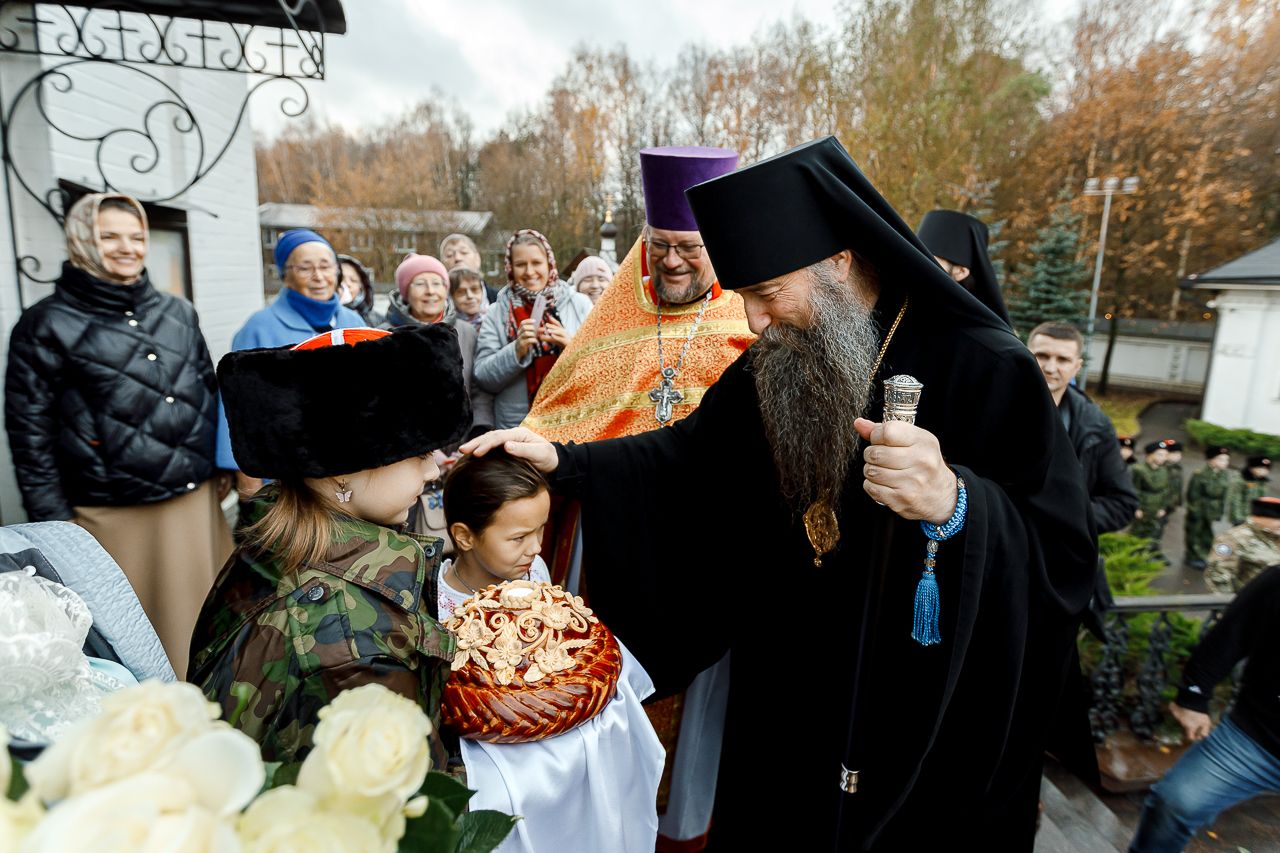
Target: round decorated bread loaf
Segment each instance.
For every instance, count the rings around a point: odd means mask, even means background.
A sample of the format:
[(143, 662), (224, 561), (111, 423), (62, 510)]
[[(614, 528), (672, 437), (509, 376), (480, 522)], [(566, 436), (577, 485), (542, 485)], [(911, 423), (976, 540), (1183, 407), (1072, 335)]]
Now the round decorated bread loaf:
[(488, 587), (464, 601), (446, 624), (458, 644), (443, 698), (442, 723), (462, 737), (500, 743), (533, 741), (563, 733), (594, 717), (614, 696), (623, 660), (618, 642), (581, 599), (555, 585), (519, 580)]

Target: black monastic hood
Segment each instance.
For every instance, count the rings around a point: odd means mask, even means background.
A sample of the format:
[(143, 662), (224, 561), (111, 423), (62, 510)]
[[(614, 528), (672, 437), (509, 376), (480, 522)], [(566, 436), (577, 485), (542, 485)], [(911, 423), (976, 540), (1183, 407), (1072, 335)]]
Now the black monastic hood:
[(938, 209), (926, 214), (917, 230), (918, 237), (932, 254), (969, 269), (971, 274), (959, 283), (1002, 319), (1012, 328), (1012, 325), (988, 251), (989, 235), (987, 226), (975, 217), (957, 211)]
[(1007, 330), (1009, 325), (949, 277), (935, 261), (932, 254), (868, 180), (836, 137), (830, 136), (800, 146), (727, 175), (699, 184), (686, 191), (708, 254), (714, 258), (720, 285), (730, 289), (745, 288), (798, 270), (850, 248), (875, 267), (883, 286), (906, 289), (915, 304), (926, 303), (933, 309), (953, 316), (960, 322)]

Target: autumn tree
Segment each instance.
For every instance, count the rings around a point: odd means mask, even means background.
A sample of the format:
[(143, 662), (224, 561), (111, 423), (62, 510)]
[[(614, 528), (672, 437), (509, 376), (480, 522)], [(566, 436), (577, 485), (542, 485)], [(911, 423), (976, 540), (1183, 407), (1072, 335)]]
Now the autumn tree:
[(847, 7), (842, 40), (849, 67), (845, 88), (854, 93), (855, 103), (841, 138), (872, 181), (913, 227), (929, 209), (960, 207), (966, 191), (975, 181), (999, 178), (1024, 154), (1041, 120), (1037, 107), (1049, 92), (1049, 83), (1027, 65), (1027, 44), (1017, 29), (1018, 5), (998, 0), (872, 0), (859, 8)]
[(1070, 37), (1062, 50), (1046, 52), (1017, 0), (871, 0), (841, 5), (838, 26), (827, 30), (799, 17), (766, 27), (742, 45), (689, 45), (663, 63), (639, 63), (623, 48), (577, 48), (540, 102), (478, 139), (465, 112), (438, 95), (382, 126), (352, 134), (308, 119), (257, 148), (260, 199), (380, 210), (389, 223), (398, 211), (490, 209), (494, 215), (493, 243), (520, 226), (542, 229), (565, 256), (596, 246), (607, 197), (611, 198), (624, 252), (643, 224), (644, 207), (636, 152), (645, 146), (691, 144), (733, 147), (747, 164), (826, 133), (837, 135), (872, 181), (912, 226), (933, 207), (958, 209), (979, 216), (991, 229), (993, 261), (1008, 263), (1010, 283), (1026, 291), (1047, 227), (1062, 232), (1058, 193), (1066, 183), (1081, 256), (1093, 254), (1102, 202), (1079, 193), (1087, 178), (1137, 176), (1141, 190), (1114, 200), (1101, 286), (1101, 308), (1118, 316), (1187, 317), (1192, 310), (1179, 296), (1178, 280), (1257, 247), (1280, 232), (1280, 122), (1275, 121), (1280, 84), (1280, 4), (1275, 0), (1211, 0), (1191, 6), (1163, 0), (1136, 16), (1127, 0), (1085, 0), (1067, 26)]
[[(1103, 308), (1121, 316), (1179, 316), (1178, 280), (1189, 272), (1212, 267), (1257, 246), (1277, 230), (1280, 195), (1275, 109), (1280, 73), (1273, 58), (1280, 47), (1280, 7), (1273, 2), (1235, 0), (1173, 18), (1169, 5), (1145, 16), (1133, 16), (1121, 0), (1086, 3), (1075, 23), (1072, 49), (1060, 59), (1066, 73), (1055, 96), (1054, 111), (1038, 133), (1025, 161), (1005, 181), (1015, 253), (1025, 252), (1045, 215), (1041, 200), (1054, 194), (1065, 178), (1077, 193), (1089, 177), (1139, 177), (1138, 193), (1114, 199), (1101, 288)], [(1088, 214), (1090, 240), (1096, 236), (1101, 201), (1078, 196), (1072, 203), (1077, 211)], [(1204, 32), (1203, 43), (1193, 45), (1187, 34)]]

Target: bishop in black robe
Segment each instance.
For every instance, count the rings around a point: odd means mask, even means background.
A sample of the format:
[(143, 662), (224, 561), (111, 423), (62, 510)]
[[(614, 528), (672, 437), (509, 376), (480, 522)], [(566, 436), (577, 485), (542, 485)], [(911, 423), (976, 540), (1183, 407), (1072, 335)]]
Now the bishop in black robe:
[[(883, 335), (910, 299), (884, 356), (867, 413), (879, 420), (883, 377), (908, 373), (924, 384), (915, 425), (937, 436), (943, 457), (968, 488), (967, 520), (960, 534), (942, 544), (937, 560), (941, 643), (925, 646), (912, 639), (913, 603), (927, 544), (919, 522), (898, 517), (865, 494), (861, 465), (851, 465), (842, 495), (839, 546), (817, 566), (802, 522), (782, 496), (760, 410), (749, 349), (706, 394), (696, 412), (669, 428), (626, 438), (555, 448), (553, 486), (582, 500), (585, 558), (591, 565), (590, 603), (646, 668), (662, 692), (674, 692), (729, 650), (733, 675), (712, 834), (713, 850), (784, 849), (797, 851), (922, 850), (968, 842), (983, 850), (1032, 849), (1045, 732), (1091, 585), (1096, 555), (1088, 499), (1068, 441), (1035, 361), (999, 318), (951, 281), (832, 137), (693, 188), (687, 193), (724, 287), (747, 287), (852, 248), (875, 267), (881, 287), (874, 311)], [(531, 433), (507, 430), (463, 449), (537, 441)], [(856, 794), (841, 788), (842, 767), (860, 771)], [(814, 465), (824, 464), (823, 447), (813, 448)]]

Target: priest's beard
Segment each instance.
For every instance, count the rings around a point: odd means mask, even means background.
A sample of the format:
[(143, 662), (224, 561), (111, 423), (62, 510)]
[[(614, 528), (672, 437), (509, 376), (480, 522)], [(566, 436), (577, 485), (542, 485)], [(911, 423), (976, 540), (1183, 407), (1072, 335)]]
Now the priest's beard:
[(694, 268), (686, 261), (682, 260), (682, 266), (676, 269), (676, 274), (691, 272), (687, 284), (678, 287), (671, 285), (664, 276), (660, 263), (650, 270), (651, 281), (662, 305), (677, 305), (689, 303), (701, 298), (714, 283), (713, 273), (704, 265), (701, 269)]
[(750, 350), (763, 422), (771, 445), (783, 495), (796, 514), (802, 514), (813, 502), (822, 500), (837, 513), (848, 470), (855, 459), (859, 441), (853, 421), (862, 414), (867, 403), (880, 339), (876, 324), (854, 290), (853, 282), (838, 280), (829, 261), (809, 267), (812, 284), (810, 303), (812, 314), (808, 329), (774, 324), (768, 327)]

